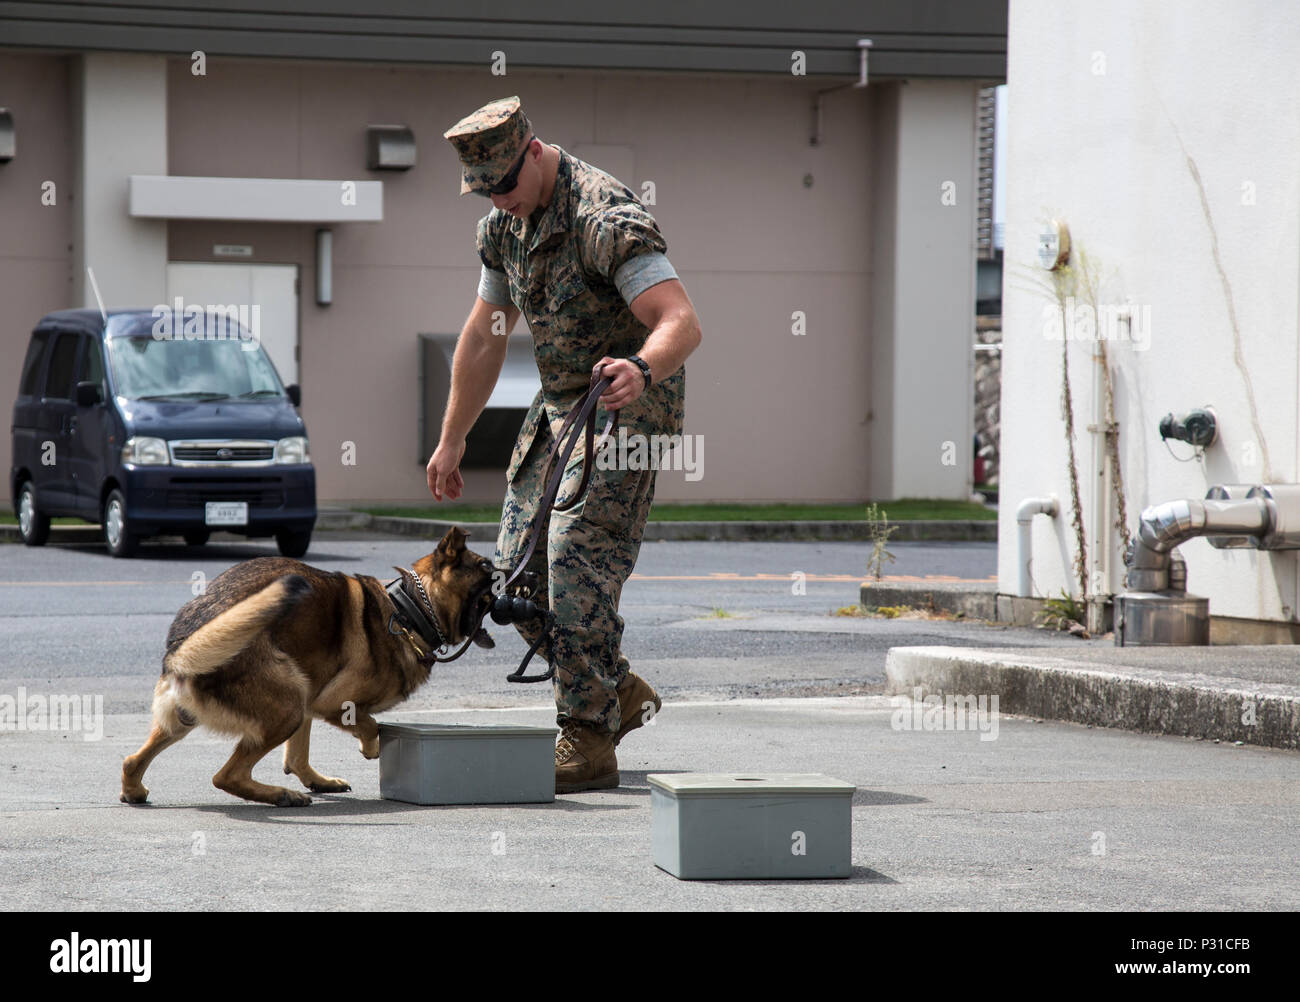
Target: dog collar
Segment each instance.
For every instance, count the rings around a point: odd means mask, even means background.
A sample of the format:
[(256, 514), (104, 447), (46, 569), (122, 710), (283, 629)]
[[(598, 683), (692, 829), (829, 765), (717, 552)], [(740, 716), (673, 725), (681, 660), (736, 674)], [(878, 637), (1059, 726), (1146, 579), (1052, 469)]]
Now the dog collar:
[(400, 576), (387, 585), (385, 591), (394, 605), (394, 613), (390, 616), (389, 633), (398, 633), (393, 629), (394, 621), (414, 644), (413, 634), (419, 637), (429, 649), (424, 653), (417, 651), (418, 657), (425, 658), (444, 647), (446, 643), (438, 626), (432, 605), (424, 588), (417, 575), (403, 568), (394, 566)]

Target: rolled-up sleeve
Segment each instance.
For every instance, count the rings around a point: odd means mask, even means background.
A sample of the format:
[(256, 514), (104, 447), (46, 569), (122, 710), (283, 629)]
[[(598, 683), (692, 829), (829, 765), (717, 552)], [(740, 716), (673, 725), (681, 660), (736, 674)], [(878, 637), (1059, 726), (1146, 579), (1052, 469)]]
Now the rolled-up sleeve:
[(476, 236), (476, 246), (478, 255), (483, 265), (488, 269), (500, 272), (503, 270), (499, 246), (499, 236), (492, 224), (492, 218), (490, 214), (480, 219), (477, 225)]
[(666, 256), (659, 252), (647, 252), (630, 258), (618, 268), (613, 277), (614, 283), (625, 302), (630, 304), (645, 291), (653, 286), (665, 281), (678, 278), (677, 274)]
[(489, 304), (505, 306), (511, 304), (507, 277), (504, 272), (492, 270), (483, 264), (477, 292), (478, 297)]
[(637, 202), (624, 202), (603, 208), (584, 219), (582, 247), (584, 268), (614, 284), (628, 303), (646, 289), (657, 283), (676, 276), (665, 255), (666, 243), (653, 217)]
[(479, 221), (476, 234), (476, 247), (482, 266), (477, 292), (478, 296), (486, 302), (495, 305), (509, 305), (511, 301), (508, 280), (502, 265), (499, 247), (489, 214)]

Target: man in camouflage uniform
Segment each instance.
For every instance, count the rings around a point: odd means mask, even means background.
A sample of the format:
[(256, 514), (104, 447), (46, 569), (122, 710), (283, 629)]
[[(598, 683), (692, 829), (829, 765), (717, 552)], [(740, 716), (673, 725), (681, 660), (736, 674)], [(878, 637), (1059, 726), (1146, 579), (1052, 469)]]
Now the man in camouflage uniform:
[[(449, 401), (440, 442), (428, 465), (428, 482), (435, 500), (459, 498), (465, 436), (484, 407), (505, 360), (507, 335), (522, 311), (532, 335), (542, 388), (531, 404), (510, 460), (496, 558), (497, 566), (514, 567), (523, 554), (527, 533), (543, 494), (548, 452), (565, 416), (586, 389), (597, 366), (614, 382), (602, 395), (598, 421), (615, 409), (628, 436), (680, 435), (684, 408), (684, 360), (701, 340), (696, 313), (665, 255), (666, 245), (655, 221), (630, 190), (613, 177), (538, 139), (514, 97), (487, 104), (445, 132), (463, 165), (461, 190), (490, 196), (494, 209), (477, 224), (477, 247), (482, 266), (477, 300), (456, 347)], [(623, 621), (617, 611), (621, 588), (633, 568), (654, 493), (655, 469), (603, 469), (595, 462), (584, 501), (566, 512), (553, 512), (528, 569), (539, 575), (538, 599), (555, 613), (556, 625), (538, 652), (556, 667), (554, 689), (561, 732), (556, 749), (556, 790), (561, 793), (619, 785), (614, 745), (658, 710), (661, 701), (650, 686), (632, 672), (620, 649)], [(581, 442), (572, 455), (558, 498), (569, 498), (579, 484), (584, 450)], [(539, 626), (532, 622), (518, 627), (529, 644), (538, 637)]]

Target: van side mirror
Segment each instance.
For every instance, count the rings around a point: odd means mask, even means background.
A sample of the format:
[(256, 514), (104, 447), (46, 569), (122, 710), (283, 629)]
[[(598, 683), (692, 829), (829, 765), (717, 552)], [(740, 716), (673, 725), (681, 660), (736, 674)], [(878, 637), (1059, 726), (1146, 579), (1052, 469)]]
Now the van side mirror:
[(301, 407), (301, 387), (297, 384), (292, 384), (286, 387), (286, 391), (293, 405), (296, 407)]
[(97, 382), (79, 382), (76, 387), (76, 402), (79, 407), (90, 407), (103, 402), (103, 394), (102, 385)]

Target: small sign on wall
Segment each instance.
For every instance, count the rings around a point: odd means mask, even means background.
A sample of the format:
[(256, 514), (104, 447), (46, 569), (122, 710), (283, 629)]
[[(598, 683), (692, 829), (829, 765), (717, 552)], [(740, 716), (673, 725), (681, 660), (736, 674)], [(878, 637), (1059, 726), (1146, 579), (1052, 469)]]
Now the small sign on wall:
[(252, 258), (253, 253), (253, 247), (249, 245), (215, 244), (212, 251), (214, 257)]

